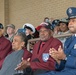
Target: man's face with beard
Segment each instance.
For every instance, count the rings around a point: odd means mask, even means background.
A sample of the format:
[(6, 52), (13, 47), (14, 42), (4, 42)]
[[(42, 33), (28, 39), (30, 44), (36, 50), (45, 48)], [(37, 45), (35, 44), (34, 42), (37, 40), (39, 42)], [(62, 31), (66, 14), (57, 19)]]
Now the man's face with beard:
[(76, 33), (76, 18), (73, 18), (69, 20), (69, 24), (68, 25), (69, 30), (73, 33)]
[(40, 30), (39, 35), (41, 40), (43, 41), (47, 41), (51, 36), (51, 30), (44, 27), (43, 26)]

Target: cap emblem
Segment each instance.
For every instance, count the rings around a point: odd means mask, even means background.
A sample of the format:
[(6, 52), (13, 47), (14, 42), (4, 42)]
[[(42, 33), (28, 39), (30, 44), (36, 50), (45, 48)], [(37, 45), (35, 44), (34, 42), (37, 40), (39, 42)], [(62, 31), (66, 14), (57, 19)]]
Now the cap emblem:
[(69, 13), (71, 14), (72, 13), (72, 9), (70, 7), (69, 9)]

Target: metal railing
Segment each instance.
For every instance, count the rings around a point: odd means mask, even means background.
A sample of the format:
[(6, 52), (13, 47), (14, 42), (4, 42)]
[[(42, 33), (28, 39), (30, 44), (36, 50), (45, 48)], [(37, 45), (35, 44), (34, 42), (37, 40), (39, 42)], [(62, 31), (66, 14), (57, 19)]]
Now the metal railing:
[[(56, 38), (64, 37), (68, 37), (72, 35), (72, 33), (67, 33), (69, 34), (63, 34), (59, 35), (59, 34), (52, 36)], [(41, 39), (39, 38), (34, 38), (36, 39), (32, 39), (28, 40), (27, 50), (30, 50), (30, 42), (35, 42)]]

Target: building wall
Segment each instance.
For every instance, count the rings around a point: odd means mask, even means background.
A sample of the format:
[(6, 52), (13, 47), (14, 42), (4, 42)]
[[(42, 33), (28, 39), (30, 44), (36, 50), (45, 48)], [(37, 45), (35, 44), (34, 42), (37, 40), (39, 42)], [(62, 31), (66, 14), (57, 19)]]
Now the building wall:
[(5, 12), (4, 14), (4, 0), (0, 0), (0, 23), (4, 24), (4, 20), (5, 22), (4, 18), (5, 14), (4, 16)]
[[(8, 3), (7, 4), (9, 5), (8, 9), (10, 10), (5, 10), (9, 12), (5, 12), (10, 14), (6, 15), (5, 15), (4, 14), (4, 9), (5, 11), (4, 6), (3, 4), (5, 3), (5, 0), (0, 0), (0, 18), (1, 16), (0, 20), (3, 24), (8, 25), (6, 24), (11, 24), (11, 23), (16, 25), (16, 29), (17, 28), (23, 27), (21, 26), (25, 23), (30, 23), (34, 25), (35, 27), (39, 25), (43, 20), (46, 16), (47, 17), (52, 18), (50, 17), (55, 18), (60, 18), (67, 17), (66, 13), (66, 9), (69, 7), (74, 6), (76, 6), (76, 1), (74, 0), (75, 1), (71, 0), (8, 0)], [(5, 21), (3, 20), (7, 20), (8, 21)], [(5, 17), (6, 16), (6, 19), (5, 18)]]

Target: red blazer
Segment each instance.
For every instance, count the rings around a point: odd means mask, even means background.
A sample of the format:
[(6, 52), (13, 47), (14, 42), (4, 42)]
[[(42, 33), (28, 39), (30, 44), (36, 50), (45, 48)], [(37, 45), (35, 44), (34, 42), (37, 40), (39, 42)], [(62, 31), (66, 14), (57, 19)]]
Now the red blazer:
[(3, 62), (5, 58), (8, 54), (8, 53), (12, 51), (12, 46), (10, 41), (8, 40), (3, 36), (1, 37), (0, 38), (0, 69), (2, 66)]
[[(30, 64), (31, 64), (31, 68), (34, 70), (40, 69), (49, 70), (55, 70), (55, 61), (52, 57), (51, 59), (51, 55), (49, 58), (47, 62), (44, 62), (42, 58), (43, 53), (49, 53), (49, 49), (51, 48), (55, 48), (57, 50), (60, 45), (62, 46), (62, 44), (58, 39), (51, 37), (45, 44), (42, 49), (43, 50), (40, 50), (39, 54), (38, 51), (40, 44), (41, 41), (38, 42), (34, 45), (33, 52)], [(35, 59), (37, 59), (35, 58), (39, 59), (39, 62), (35, 61), (32, 61)]]
[(23, 59), (28, 60), (26, 59), (31, 58), (32, 54), (25, 48), (23, 48), (24, 52), (23, 57)]

